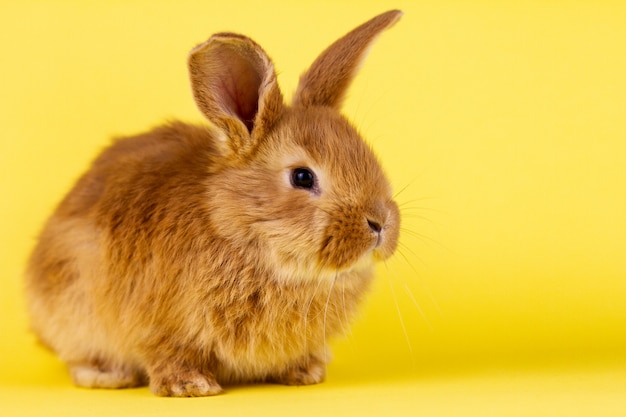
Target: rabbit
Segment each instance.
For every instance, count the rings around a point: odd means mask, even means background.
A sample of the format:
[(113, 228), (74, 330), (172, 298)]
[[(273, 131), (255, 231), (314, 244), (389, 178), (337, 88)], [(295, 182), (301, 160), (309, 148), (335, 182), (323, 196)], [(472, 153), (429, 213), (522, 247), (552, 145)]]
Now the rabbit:
[(245, 35), (219, 32), (192, 50), (187, 58), (194, 101), (211, 125), (205, 126), (174, 122), (133, 137), (120, 138), (102, 152), (65, 197), (44, 226), (26, 269), (26, 295), (32, 331), (66, 364), (76, 386), (98, 388), (122, 388), (148, 385), (155, 395), (183, 397), (215, 395), (223, 391), (222, 385), (247, 383), (312, 384), (324, 381), (329, 354), (327, 340), (345, 333), (349, 321), (373, 280), (375, 262), (388, 259), (396, 250), (401, 217), (389, 183), (374, 153), (340, 111), (347, 89), (374, 39), (398, 20), (403, 13), (394, 9), (369, 20), (329, 46), (302, 75), (290, 106), (284, 102), (272, 61), (261, 47)]

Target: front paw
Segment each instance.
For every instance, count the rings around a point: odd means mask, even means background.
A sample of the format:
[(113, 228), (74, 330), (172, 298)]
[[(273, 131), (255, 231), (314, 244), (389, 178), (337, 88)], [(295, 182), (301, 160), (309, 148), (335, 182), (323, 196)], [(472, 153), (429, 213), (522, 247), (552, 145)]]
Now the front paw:
[(150, 385), (151, 391), (156, 395), (160, 396), (183, 397), (196, 397), (217, 395), (224, 391), (212, 375), (206, 375), (194, 370), (185, 370), (166, 375), (161, 375), (151, 376)]
[(289, 369), (275, 378), (273, 381), (280, 384), (296, 386), (309, 385), (320, 383), (324, 380), (326, 372), (326, 364), (323, 362), (315, 358), (311, 358), (308, 363), (298, 366)]

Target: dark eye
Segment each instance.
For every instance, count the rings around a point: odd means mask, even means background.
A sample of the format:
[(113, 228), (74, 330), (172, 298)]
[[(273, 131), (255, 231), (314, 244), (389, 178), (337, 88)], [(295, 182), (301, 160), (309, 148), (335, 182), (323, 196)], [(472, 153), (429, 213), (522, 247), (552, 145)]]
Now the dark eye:
[(310, 169), (306, 168), (297, 168), (292, 171), (291, 178), (292, 185), (297, 188), (309, 189), (313, 189), (315, 186), (315, 177), (313, 173)]

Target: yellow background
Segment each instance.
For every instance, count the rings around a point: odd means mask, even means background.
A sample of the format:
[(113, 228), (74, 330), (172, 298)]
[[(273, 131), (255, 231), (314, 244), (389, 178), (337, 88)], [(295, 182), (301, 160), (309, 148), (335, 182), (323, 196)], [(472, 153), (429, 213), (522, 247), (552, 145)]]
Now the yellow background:
[[(0, 406), (0, 415), (301, 415), (451, 415), (455, 416), (626, 415), (626, 3), (602, 1), (306, 1), (181, 1), (1, 1), (0, 6)], [(226, 30), (249, 34), (273, 56), (285, 94), (291, 96), (300, 73), (324, 47), (358, 24), (389, 8), (403, 8), (405, 17), (377, 41), (352, 88), (343, 112), (358, 126), (380, 156), (397, 191), (405, 215), (400, 253), (380, 268), (378, 281), (350, 335), (334, 344), (335, 355), (326, 384), (303, 388), (267, 386), (231, 387), (223, 397), (186, 400), (153, 398), (147, 389), (109, 391), (74, 389), (62, 364), (37, 345), (28, 331), (21, 291), (21, 276), (25, 259), (46, 216), (112, 135), (139, 133), (170, 118), (201, 121), (189, 91), (185, 62), (187, 51), (214, 32)]]

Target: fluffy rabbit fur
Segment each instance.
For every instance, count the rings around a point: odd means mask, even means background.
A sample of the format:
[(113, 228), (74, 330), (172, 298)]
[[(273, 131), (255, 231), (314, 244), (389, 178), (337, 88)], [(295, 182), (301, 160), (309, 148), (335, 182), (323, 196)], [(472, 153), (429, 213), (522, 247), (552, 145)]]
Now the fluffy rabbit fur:
[(194, 99), (212, 127), (173, 123), (138, 136), (119, 139), (96, 159), (48, 220), (31, 257), (27, 273), (27, 295), (33, 330), (68, 366), (75, 384), (86, 387), (122, 388), (149, 384), (153, 393), (163, 396), (205, 396), (222, 392), (221, 383), (265, 381), (297, 385), (318, 383), (325, 377), (327, 337), (340, 334), (372, 280), (374, 261), (389, 258), (396, 248), (400, 218), (388, 182), (374, 154), (339, 111), (344, 95), (364, 56), (377, 36), (401, 17), (400, 11), (388, 11), (361, 25), (326, 49), (302, 76), (291, 105), (285, 105), (271, 60), (259, 45), (245, 36), (220, 32), (191, 51), (188, 62)]

